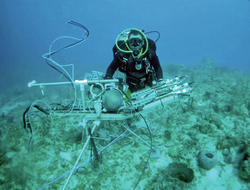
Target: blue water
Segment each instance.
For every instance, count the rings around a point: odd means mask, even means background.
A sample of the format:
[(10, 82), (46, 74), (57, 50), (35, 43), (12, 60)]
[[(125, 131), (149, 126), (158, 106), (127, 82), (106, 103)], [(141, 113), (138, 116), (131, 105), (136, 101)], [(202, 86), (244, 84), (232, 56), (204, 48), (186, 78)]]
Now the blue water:
[[(46, 96), (42, 96), (40, 88), (28, 89), (27, 84), (33, 80), (39, 82), (55, 82), (60, 78), (60, 74), (47, 65), (42, 55), (48, 52), (52, 41), (60, 36), (85, 37), (84, 30), (65, 22), (72, 20), (80, 23), (88, 28), (90, 34), (86, 41), (72, 48), (59, 52), (51, 57), (60, 64), (75, 64), (75, 79), (82, 79), (85, 73), (94, 70), (105, 72), (113, 57), (112, 48), (119, 33), (128, 28), (144, 29), (146, 33), (152, 31), (159, 31), (161, 35), (157, 43), (157, 52), (166, 78), (175, 71), (188, 72), (196, 84), (191, 98), (172, 106), (168, 106), (163, 109), (150, 112), (146, 119), (149, 125), (133, 119), (128, 126), (144, 138), (147, 132), (143, 130), (146, 126), (151, 127), (154, 146), (161, 151), (161, 158), (152, 160), (141, 180), (147, 179), (137, 187), (162, 187), (175, 186), (174, 180), (166, 178), (164, 171), (170, 161), (185, 161), (195, 172), (195, 180), (191, 183), (199, 189), (208, 185), (207, 189), (218, 187), (237, 189), (249, 188), (249, 184), (242, 180), (249, 176), (242, 162), (248, 153), (250, 100), (249, 77), (224, 67), (250, 72), (250, 0), (59, 0), (0, 0), (0, 147), (0, 189), (31, 189), (43, 187), (52, 182), (50, 189), (61, 189), (65, 183), (66, 173), (71, 170), (79, 151), (82, 147), (83, 135), (79, 127), (85, 117), (85, 111), (74, 117), (64, 117), (53, 115), (49, 118), (29, 110), (29, 124), (34, 126), (33, 144), (28, 144), (28, 139), (23, 128), (23, 113), (31, 104), (45, 106), (40, 102), (32, 102), (43, 97), (54, 108), (59, 102), (66, 105), (74, 88), (54, 86), (43, 91)], [(82, 167), (70, 182), (70, 188), (76, 186), (88, 189), (98, 186), (103, 189), (123, 189), (135, 187), (145, 161), (146, 145), (142, 146), (135, 140), (129, 136), (118, 143), (111, 143), (113, 149), (103, 153), (102, 172), (99, 176), (93, 171), (87, 170), (88, 166)], [(197, 157), (202, 148), (215, 146), (219, 154), (217, 168), (211, 172), (198, 168)], [(102, 146), (114, 137), (125, 133), (121, 123), (108, 121), (97, 128), (99, 137), (104, 136), (98, 145)], [(52, 52), (76, 41), (70, 39), (62, 39), (53, 44)], [(189, 69), (179, 69), (176, 65), (182, 64), (186, 67), (199, 65), (206, 55), (205, 63), (193, 71)], [(158, 35), (154, 33), (147, 36), (155, 41)], [(52, 181), (61, 176), (65, 177), (60, 180)], [(242, 144), (247, 147), (244, 153)], [(221, 68), (215, 68), (214, 62)], [(80, 97), (79, 88), (76, 96)], [(122, 186), (120, 179), (124, 179)]]
[[(90, 32), (88, 40), (76, 47), (59, 53), (53, 58), (61, 64), (74, 63), (76, 70), (76, 76), (81, 76), (93, 69), (104, 72), (112, 60), (112, 48), (118, 34), (125, 29), (133, 27), (149, 31), (156, 30), (160, 32), (161, 37), (157, 44), (157, 52), (162, 65), (171, 64), (198, 65), (204, 56), (211, 56), (219, 66), (227, 66), (243, 70), (250, 71), (250, 2), (246, 0), (144, 0), (86, 0), (82, 1), (70, 0), (0, 0), (0, 84), (1, 90), (16, 85), (26, 88), (27, 83), (34, 79), (42, 83), (49, 76), (60, 76), (44, 62), (42, 54), (46, 53), (52, 41), (59, 36), (69, 35), (79, 38), (83, 37), (83, 30), (79, 28), (65, 23), (70, 19), (79, 22), (88, 28)], [(54, 45), (59, 48), (71, 42), (66, 40)], [(157, 34), (151, 34), (147, 36), (156, 40)]]

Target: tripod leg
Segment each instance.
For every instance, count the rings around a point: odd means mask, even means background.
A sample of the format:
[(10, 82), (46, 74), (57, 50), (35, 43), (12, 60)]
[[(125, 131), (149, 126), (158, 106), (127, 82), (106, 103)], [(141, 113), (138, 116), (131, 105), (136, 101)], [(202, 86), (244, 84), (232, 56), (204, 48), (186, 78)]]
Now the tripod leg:
[[(142, 141), (147, 145), (150, 147), (151, 147), (151, 145), (140, 137), (135, 133), (131, 130), (129, 128), (128, 131), (138, 138)], [(151, 148), (156, 149), (154, 147)]]
[[(69, 176), (63, 188), (63, 190), (65, 190), (70, 179), (77, 165), (80, 160), (81, 157), (83, 153), (86, 148), (86, 147), (89, 142), (91, 138), (91, 136), (89, 135), (86, 141), (80, 154), (78, 157), (77, 161), (75, 163), (74, 167), (73, 167)], [(100, 125), (100, 121), (95, 121), (94, 124), (94, 126), (91, 132), (92, 135), (96, 127)]]

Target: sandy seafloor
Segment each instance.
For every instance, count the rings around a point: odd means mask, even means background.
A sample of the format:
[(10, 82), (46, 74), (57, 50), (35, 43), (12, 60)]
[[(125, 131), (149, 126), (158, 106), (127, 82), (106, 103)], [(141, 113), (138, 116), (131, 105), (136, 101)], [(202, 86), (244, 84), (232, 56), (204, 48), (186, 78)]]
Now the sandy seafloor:
[[(160, 150), (160, 157), (156, 158), (150, 158), (145, 170), (136, 189), (156, 190), (160, 189), (225, 190), (250, 190), (250, 117), (250, 76), (238, 70), (222, 67), (217, 67), (214, 61), (207, 56), (198, 66), (186, 67), (182, 65), (168, 65), (164, 70), (164, 76), (175, 76), (188, 75), (188, 81), (195, 81), (196, 86), (191, 99), (184, 98), (174, 103), (153, 109), (150, 113), (143, 114), (151, 131), (153, 147)], [(2, 94), (0, 100), (1, 115), (0, 126), (1, 143), (0, 156), (0, 189), (38, 189), (58, 178), (72, 169), (82, 149), (86, 139), (79, 124), (82, 120), (82, 116), (61, 116), (55, 115), (47, 116), (35, 111), (32, 117), (33, 133), (32, 143), (28, 153), (28, 137), (22, 123), (22, 114), (32, 101), (43, 97), (34, 89), (13, 89), (12, 93), (8, 95)], [(124, 190), (133, 189), (138, 181), (146, 164), (150, 148), (128, 131), (122, 138), (108, 147), (100, 154), (99, 165), (91, 162), (83, 163), (90, 158), (90, 147), (85, 150), (79, 163), (81, 167), (74, 172), (66, 189), (83, 189), (106, 190), (117, 189)], [(106, 121), (101, 123), (94, 133), (96, 146), (99, 151), (126, 130), (127, 125), (120, 121)], [(141, 117), (135, 117), (127, 120), (129, 128), (150, 144), (149, 134), (145, 123)], [(199, 153), (204, 150), (216, 151), (217, 161), (216, 166), (209, 170), (204, 169), (199, 166), (197, 160)], [(69, 175), (65, 176), (43, 189), (62, 189)], [(181, 167), (177, 167), (171, 172), (169, 167), (171, 163), (182, 163)], [(55, 92), (50, 95), (57, 99)], [(187, 172), (188, 167), (194, 177)], [(185, 182), (187, 177), (189, 182)]]

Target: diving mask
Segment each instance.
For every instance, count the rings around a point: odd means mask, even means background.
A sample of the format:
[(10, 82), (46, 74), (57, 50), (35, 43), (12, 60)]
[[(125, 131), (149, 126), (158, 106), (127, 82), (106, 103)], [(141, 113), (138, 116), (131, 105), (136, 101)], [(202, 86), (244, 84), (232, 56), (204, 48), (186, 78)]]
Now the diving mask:
[[(144, 33), (140, 30), (134, 28), (130, 28), (125, 30), (119, 34), (116, 40), (116, 46), (118, 50), (124, 53), (132, 53), (133, 57), (137, 57), (138, 58), (144, 55), (145, 55), (148, 50), (148, 42), (147, 38)], [(124, 43), (126, 47), (123, 46)]]
[(138, 47), (142, 47), (143, 43), (143, 40), (139, 38), (133, 38), (129, 40), (129, 45), (131, 49), (138, 48)]
[(129, 46), (133, 52), (134, 57), (135, 56), (139, 56), (140, 55), (142, 50), (142, 46), (144, 45), (144, 41), (142, 39), (141, 35), (133, 35), (133, 33), (130, 37), (129, 41), (128, 39)]

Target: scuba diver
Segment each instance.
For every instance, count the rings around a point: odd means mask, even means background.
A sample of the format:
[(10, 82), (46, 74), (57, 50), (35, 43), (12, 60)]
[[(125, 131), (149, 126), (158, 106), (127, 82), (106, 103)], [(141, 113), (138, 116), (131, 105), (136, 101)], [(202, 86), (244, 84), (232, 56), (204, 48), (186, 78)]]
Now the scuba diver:
[(163, 72), (161, 67), (159, 61), (158, 57), (156, 53), (156, 45), (154, 41), (146, 37), (144, 33), (137, 29), (128, 29), (120, 33), (116, 39), (116, 43), (113, 48), (113, 55), (114, 59), (113, 60), (107, 69), (106, 74), (104, 78), (109, 79), (113, 78), (113, 75), (117, 69), (122, 72), (126, 74), (126, 83), (128, 84), (130, 92), (133, 92), (153, 85), (153, 81), (159, 82), (163, 80)]

